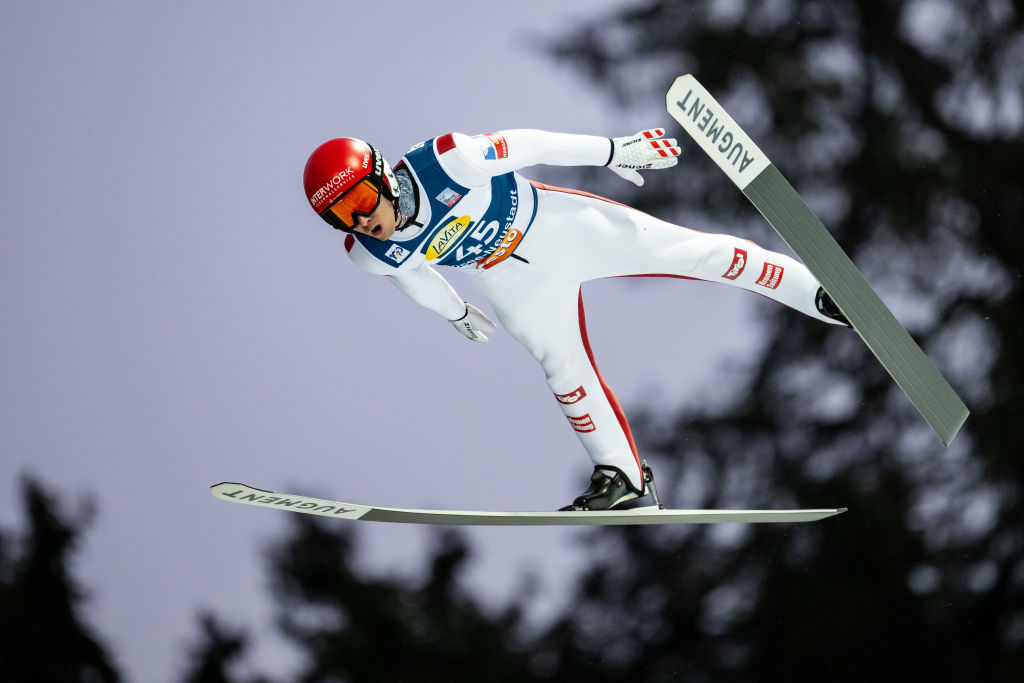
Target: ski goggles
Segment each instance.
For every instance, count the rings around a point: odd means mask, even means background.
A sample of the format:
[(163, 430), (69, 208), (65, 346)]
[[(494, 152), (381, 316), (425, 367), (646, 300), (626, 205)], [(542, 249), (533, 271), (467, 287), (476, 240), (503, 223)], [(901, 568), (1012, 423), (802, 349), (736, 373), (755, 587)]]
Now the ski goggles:
[(369, 178), (365, 178), (344, 193), (339, 198), (319, 215), (334, 228), (347, 232), (352, 232), (357, 222), (359, 217), (372, 215), (381, 201), (381, 188)]

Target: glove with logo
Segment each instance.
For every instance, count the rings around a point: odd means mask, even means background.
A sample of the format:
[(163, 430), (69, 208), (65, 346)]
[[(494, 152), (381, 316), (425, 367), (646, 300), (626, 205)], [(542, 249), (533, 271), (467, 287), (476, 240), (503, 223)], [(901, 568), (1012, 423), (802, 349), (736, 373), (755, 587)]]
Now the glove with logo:
[(455, 320), (449, 320), (455, 328), (468, 339), (479, 342), (487, 342), (488, 338), (485, 333), (495, 330), (496, 326), (488, 317), (473, 305), (466, 303), (466, 312), (462, 317)]
[(618, 175), (638, 186), (643, 186), (644, 180), (637, 170), (650, 169), (662, 169), (676, 165), (681, 151), (676, 139), (664, 139), (665, 130), (660, 128), (641, 131), (632, 136), (611, 139), (612, 150), (606, 166)]

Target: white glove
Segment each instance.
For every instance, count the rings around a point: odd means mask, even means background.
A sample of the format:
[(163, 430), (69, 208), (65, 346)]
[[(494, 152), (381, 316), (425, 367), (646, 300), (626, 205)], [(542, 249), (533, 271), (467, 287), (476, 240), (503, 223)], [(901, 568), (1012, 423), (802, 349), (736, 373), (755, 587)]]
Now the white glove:
[(496, 325), (487, 316), (474, 306), (466, 303), (466, 312), (462, 317), (455, 320), (450, 320), (455, 329), (472, 341), (487, 342), (488, 338), (485, 333), (495, 330)]
[(639, 186), (643, 186), (644, 180), (637, 171), (641, 169), (662, 169), (676, 165), (681, 151), (676, 139), (663, 139), (664, 129), (659, 128), (641, 131), (631, 136), (611, 139), (612, 153), (606, 166), (623, 178)]

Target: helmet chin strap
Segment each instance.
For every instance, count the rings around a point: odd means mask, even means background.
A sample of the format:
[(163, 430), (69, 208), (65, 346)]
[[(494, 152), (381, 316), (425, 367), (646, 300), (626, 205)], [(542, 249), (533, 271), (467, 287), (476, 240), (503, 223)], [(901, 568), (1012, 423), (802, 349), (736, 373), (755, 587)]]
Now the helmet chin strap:
[(399, 200), (397, 197), (392, 200), (392, 204), (394, 212), (396, 223), (396, 230), (400, 231), (406, 227), (402, 219), (401, 213), (399, 207)]

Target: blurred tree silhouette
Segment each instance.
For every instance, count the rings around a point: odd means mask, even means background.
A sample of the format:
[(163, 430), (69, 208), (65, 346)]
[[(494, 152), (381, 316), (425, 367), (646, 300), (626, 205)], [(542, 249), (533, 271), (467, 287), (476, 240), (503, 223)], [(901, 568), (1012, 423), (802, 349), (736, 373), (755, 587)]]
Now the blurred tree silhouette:
[[(605, 547), (580, 588), (579, 603), (546, 640), (557, 661), (602, 661), (608, 681), (627, 673), (645, 680), (857, 680), (884, 674), (941, 680), (1018, 680), (1024, 669), (1024, 530), (1022, 526), (1024, 375), (1021, 364), (1024, 196), (1018, 164), (1024, 150), (1024, 33), (1021, 2), (926, 0), (904, 3), (871, 1), (645, 3), (582, 26), (550, 49), (558, 57), (573, 62), (622, 106), (659, 101), (675, 76), (693, 72), (742, 125), (812, 206), (974, 410), (964, 431), (946, 451), (855, 335), (768, 305), (763, 310), (763, 348), (754, 363), (732, 371), (708, 406), (684, 410), (669, 423), (651, 412), (633, 421), (639, 443), (660, 470), (662, 488), (674, 505), (698, 507), (850, 506), (851, 513), (823, 524), (788, 527), (625, 530), (595, 536)], [(643, 191), (619, 198), (705, 230), (711, 224), (765, 243), (777, 239), (712, 163), (692, 145), (678, 172), (650, 174)]]
[(184, 683), (266, 683), (270, 680), (262, 676), (251, 678), (238, 674), (233, 670), (247, 652), (249, 645), (249, 637), (244, 631), (233, 629), (223, 624), (212, 614), (204, 613), (199, 616), (201, 635), (189, 648), (186, 660), (186, 669), (180, 680)]
[(25, 479), (22, 485), (22, 497), (28, 528), (20, 535), (0, 531), (0, 681), (15, 683), (112, 683), (120, 680), (120, 675), (107, 651), (80, 616), (81, 606), (86, 596), (71, 572), (71, 557), (92, 516), (92, 506), (86, 505), (73, 515), (61, 511), (54, 497), (33, 480)]
[(474, 598), (457, 586), (460, 572), (469, 555), (461, 536), (449, 531), (439, 536), (423, 582), (365, 576), (356, 572), (357, 557), (353, 526), (323, 523), (319, 518), (298, 517), (293, 535), (276, 545), (272, 552), (274, 587), (281, 610), (281, 629), (304, 653), (307, 661), (297, 679), (307, 683), (334, 681), (371, 682), (534, 681), (517, 640), (519, 613), (514, 607), (494, 616), (484, 611)]

